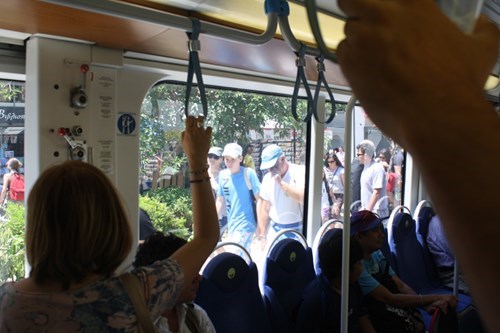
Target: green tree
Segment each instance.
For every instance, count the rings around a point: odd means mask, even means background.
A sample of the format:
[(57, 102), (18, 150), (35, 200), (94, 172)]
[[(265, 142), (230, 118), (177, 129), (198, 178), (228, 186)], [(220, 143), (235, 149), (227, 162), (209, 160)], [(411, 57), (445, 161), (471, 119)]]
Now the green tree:
[[(291, 130), (301, 134), (304, 124), (294, 119), (291, 114), (291, 98), (238, 91), (219, 89), (207, 89), (208, 115), (206, 125), (213, 127), (212, 145), (223, 146), (227, 143), (236, 141), (243, 145), (250, 141), (248, 134), (251, 129), (262, 135), (266, 124), (272, 123), (276, 135), (281, 138), (289, 136)], [(141, 113), (141, 133), (140, 146), (143, 165), (153, 156), (161, 157), (164, 166), (178, 168), (183, 162), (179, 141), (181, 132), (183, 128), (184, 110), (185, 86), (169, 83), (159, 83), (150, 90), (143, 103)], [(202, 114), (202, 107), (197, 88), (193, 88), (189, 106), (189, 114), (198, 115)], [(306, 103), (303, 99), (298, 102), (298, 112), (300, 117), (304, 117), (306, 110)]]

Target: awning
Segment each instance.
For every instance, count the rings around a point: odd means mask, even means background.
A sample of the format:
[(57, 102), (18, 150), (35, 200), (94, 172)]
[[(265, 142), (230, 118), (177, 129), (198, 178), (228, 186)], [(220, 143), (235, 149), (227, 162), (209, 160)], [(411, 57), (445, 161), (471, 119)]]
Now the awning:
[(6, 135), (16, 135), (24, 131), (24, 127), (7, 127), (3, 133), (1, 134)]

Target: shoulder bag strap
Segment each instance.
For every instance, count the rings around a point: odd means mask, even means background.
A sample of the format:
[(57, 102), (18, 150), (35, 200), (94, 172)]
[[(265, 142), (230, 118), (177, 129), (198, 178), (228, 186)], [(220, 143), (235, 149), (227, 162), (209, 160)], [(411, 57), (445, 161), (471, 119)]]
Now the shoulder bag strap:
[(256, 200), (253, 192), (252, 185), (249, 179), (247, 172), (247, 168), (245, 166), (243, 171), (244, 173), (244, 177), (246, 185), (249, 191), (250, 191), (251, 197), (254, 201)]
[(194, 305), (192, 304), (186, 304), (187, 308), (186, 307), (186, 312), (185, 323), (191, 333), (197, 333), (202, 332), (202, 329), (199, 323), (199, 321), (197, 317), (195, 312)]
[(137, 321), (138, 325), (137, 330), (139, 332), (157, 332), (155, 327), (151, 319), (151, 317), (145, 301), (145, 296), (143, 291), (143, 287), (138, 278), (134, 275), (130, 273), (124, 273), (119, 277), (128, 294), (136, 313)]
[(333, 199), (330, 193), (330, 188), (327, 180), (326, 177), (325, 177), (323, 181), (324, 186), (326, 190), (328, 197), (329, 205), (332, 206), (333, 204)]

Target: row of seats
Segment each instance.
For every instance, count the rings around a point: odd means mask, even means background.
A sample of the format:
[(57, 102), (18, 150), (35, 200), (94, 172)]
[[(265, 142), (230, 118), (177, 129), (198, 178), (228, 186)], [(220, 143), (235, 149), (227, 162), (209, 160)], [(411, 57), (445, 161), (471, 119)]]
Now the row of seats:
[[(243, 247), (238, 249), (239, 253), (223, 252), (210, 259), (202, 271), (202, 277), (195, 302), (205, 309), (218, 333), (239, 332), (243, 333), (264, 332), (294, 332), (294, 312), (300, 302), (303, 290), (315, 278), (312, 251), (301, 234), (289, 229), (296, 237), (282, 238), (282, 233), (277, 235), (273, 245), (269, 246), (263, 267), (263, 275), (259, 285), (259, 280), (257, 267)], [(222, 243), (216, 248), (216, 252), (227, 243)], [(239, 246), (232, 242), (230, 245)]]
[[(421, 201), (412, 216), (408, 208), (401, 206), (395, 208), (389, 218), (387, 225), (387, 241), (382, 251), (398, 276), (419, 294), (448, 294), (454, 292), (441, 284), (438, 275), (437, 270), (426, 243), (429, 223), (435, 214), (431, 204), (426, 201)], [(457, 308), (460, 332), (482, 332), (481, 324), (471, 296), (456, 292), (459, 301)], [(432, 318), (427, 312), (421, 311), (427, 328), (430, 324)]]
[[(263, 267), (262, 278), (260, 282), (257, 267), (246, 250), (235, 243), (230, 244), (239, 247), (238, 253), (221, 252), (221, 248), (227, 243), (220, 244), (213, 253), (218, 253), (208, 261), (202, 272), (202, 278), (195, 302), (206, 310), (218, 333), (235, 332), (294, 332), (295, 311), (300, 301), (303, 291), (320, 271), (317, 256), (317, 249), (322, 238), (336, 222), (332, 221), (322, 226), (315, 238), (311, 248), (302, 235), (293, 231), (286, 231), (297, 234), (292, 238), (283, 238), (280, 233), (269, 247)], [(439, 293), (450, 293), (450, 290), (440, 285), (437, 273), (425, 243), (428, 225), (434, 213), (430, 203), (424, 202), (417, 206), (413, 217), (407, 208), (401, 206), (394, 209), (387, 224), (387, 241), (382, 250), (398, 276), (417, 292), (422, 294)], [(458, 312), (464, 320), (464, 328), (477, 327), (478, 320), (476, 311), (469, 311), (473, 300), (467, 295), (459, 294)], [(422, 310), (426, 325), (429, 329), (431, 316)], [(468, 328), (460, 331), (467, 332)]]

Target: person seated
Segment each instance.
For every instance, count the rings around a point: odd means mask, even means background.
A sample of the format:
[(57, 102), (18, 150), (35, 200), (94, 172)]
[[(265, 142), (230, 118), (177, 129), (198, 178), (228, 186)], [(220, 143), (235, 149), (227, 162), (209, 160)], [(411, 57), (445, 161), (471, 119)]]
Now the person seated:
[(141, 244), (147, 237), (148, 237), (155, 232), (156, 232), (156, 230), (153, 224), (149, 215), (144, 209), (140, 208), (139, 209), (139, 240)]
[[(174, 307), (165, 311), (154, 323), (159, 333), (168, 333), (172, 332), (187, 333), (194, 333), (198, 332), (211, 333), (215, 333), (215, 329), (210, 319), (205, 311), (199, 306), (193, 303), (201, 279), (200, 274), (193, 279), (191, 284), (184, 287), (180, 294)], [(187, 241), (172, 234), (164, 234), (160, 232), (155, 232), (146, 238), (145, 242), (139, 246), (133, 265), (137, 268), (150, 265), (156, 261), (166, 259), (187, 243)]]
[[(432, 217), (429, 223), (426, 241), (428, 249), (432, 256), (438, 272), (439, 279), (443, 285), (452, 289), (454, 285), (454, 275), (455, 257), (450, 248), (440, 219), (437, 215)], [(468, 294), (469, 290), (467, 283), (464, 280), (462, 274), (458, 274), (458, 288), (460, 292)]]
[[(319, 263), (322, 272), (308, 285), (298, 310), (297, 331), (301, 333), (340, 332), (341, 296), (342, 252), (343, 252), (342, 229), (332, 229), (323, 239), (318, 249)], [(362, 303), (363, 299), (361, 290), (357, 282), (362, 270), (361, 260), (363, 256), (362, 248), (356, 240), (350, 243), (349, 276), (349, 303), (348, 332), (353, 333), (357, 332), (370, 333), (375, 331), (370, 321), (367, 310)]]
[(439, 295), (435, 294), (422, 295), (418, 294), (395, 274), (380, 250), (384, 242), (385, 234), (382, 219), (371, 211), (363, 210), (352, 214), (350, 220), (352, 241), (357, 240), (363, 249), (363, 258), (362, 262), (363, 268), (359, 281), (363, 293), (367, 298), (367, 304), (372, 322), (377, 331), (386, 333), (391, 332), (424, 332), (423, 322), (415, 307), (421, 307), (431, 314), (437, 306), (447, 312), (448, 305), (455, 309), (458, 301), (454, 295), (450, 294)]
[[(126, 274), (115, 274), (116, 270), (123, 265), (132, 247), (133, 239), (130, 222), (118, 192), (106, 174), (92, 164), (71, 160), (47, 168), (33, 185), (27, 203), (26, 230), (25, 240), (27, 260), (31, 268), (28, 278), (15, 282), (8, 282), (0, 286), (0, 332), (47, 332), (56, 333), (79, 332), (135, 332), (151, 323), (150, 318), (157, 318), (175, 305), (184, 286), (190, 286), (207, 258), (212, 252), (219, 238), (217, 215), (206, 167), (206, 161), (211, 135), (211, 128), (204, 129), (202, 116), (197, 118), (189, 116), (186, 120), (186, 128), (182, 135), (182, 142), (189, 161), (193, 207), (194, 238), (168, 258), (134, 270)], [(133, 304), (132, 299), (140, 301), (141, 297), (151, 316), (139, 319), (140, 307)], [(122, 282), (128, 280), (142, 287), (137, 298), (127, 293), (128, 287), (133, 285)]]

